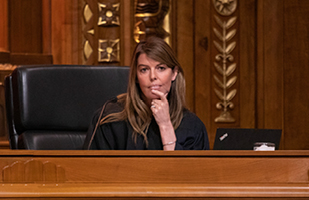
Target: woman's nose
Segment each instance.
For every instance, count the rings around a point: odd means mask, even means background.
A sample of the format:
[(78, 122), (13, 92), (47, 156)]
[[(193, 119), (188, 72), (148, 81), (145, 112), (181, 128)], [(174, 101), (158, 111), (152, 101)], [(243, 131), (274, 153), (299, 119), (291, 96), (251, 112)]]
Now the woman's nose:
[(155, 70), (151, 69), (153, 70), (150, 70), (150, 77), (151, 81), (153, 81), (157, 79)]

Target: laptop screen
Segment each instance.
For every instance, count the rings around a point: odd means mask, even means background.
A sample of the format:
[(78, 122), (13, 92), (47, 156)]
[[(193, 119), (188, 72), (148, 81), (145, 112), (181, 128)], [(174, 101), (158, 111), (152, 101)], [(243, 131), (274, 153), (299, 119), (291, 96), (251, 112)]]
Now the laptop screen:
[(216, 134), (214, 145), (214, 150), (253, 150), (254, 144), (254, 143), (259, 142), (267, 142), (274, 143), (275, 145), (275, 149), (278, 150), (280, 142), (282, 130), (280, 129), (254, 129), (232, 128), (218, 128)]

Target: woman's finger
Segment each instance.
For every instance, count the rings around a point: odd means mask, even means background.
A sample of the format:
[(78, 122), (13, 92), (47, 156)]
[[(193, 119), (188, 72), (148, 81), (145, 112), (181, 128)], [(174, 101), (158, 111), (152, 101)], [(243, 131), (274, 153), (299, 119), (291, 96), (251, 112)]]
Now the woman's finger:
[(167, 98), (167, 93), (164, 93), (158, 90), (152, 90), (152, 93), (158, 96), (159, 96), (160, 100), (164, 101), (168, 101), (167, 100), (166, 96)]

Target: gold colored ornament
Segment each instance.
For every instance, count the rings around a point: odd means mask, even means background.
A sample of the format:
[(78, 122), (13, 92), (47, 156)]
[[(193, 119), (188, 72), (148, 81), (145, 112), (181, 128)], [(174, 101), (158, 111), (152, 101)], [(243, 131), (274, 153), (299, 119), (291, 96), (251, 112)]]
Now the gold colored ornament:
[(213, 30), (215, 34), (219, 41), (214, 40), (214, 44), (216, 48), (219, 52), (215, 58), (217, 62), (214, 62), (214, 66), (216, 70), (221, 76), (221, 78), (214, 74), (214, 79), (216, 84), (221, 90), (214, 88), (215, 93), (220, 100), (216, 105), (216, 109), (221, 110), (220, 116), (215, 119), (215, 122), (236, 122), (229, 111), (234, 108), (234, 104), (233, 104), (232, 100), (235, 96), (237, 92), (237, 89), (228, 90), (237, 82), (237, 76), (231, 76), (236, 69), (236, 63), (232, 63), (234, 59), (233, 55), (230, 53), (235, 49), (236, 45), (235, 41), (228, 43), (236, 34), (236, 29), (231, 29), (233, 30), (228, 31), (235, 23), (237, 19), (236, 17), (232, 17), (227, 21), (222, 21), (219, 17), (215, 16), (215, 20), (222, 29), (222, 32), (215, 28)]
[(218, 13), (224, 16), (226, 16), (230, 15), (235, 12), (235, 11), (237, 7), (237, 0), (213, 0), (213, 3), (215, 8)]

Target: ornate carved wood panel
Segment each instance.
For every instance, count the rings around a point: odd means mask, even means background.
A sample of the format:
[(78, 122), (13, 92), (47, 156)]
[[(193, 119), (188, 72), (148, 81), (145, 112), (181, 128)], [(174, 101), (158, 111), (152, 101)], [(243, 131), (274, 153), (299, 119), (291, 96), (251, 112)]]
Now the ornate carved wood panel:
[(163, 21), (169, 18), (167, 15), (170, 9), (170, 0), (135, 0), (134, 5), (134, 11), (135, 9), (134, 18), (135, 23), (134, 26), (134, 39), (137, 43), (144, 39), (148, 36), (154, 35), (161, 38), (165, 39), (170, 35), (169, 30), (164, 30), (164, 26), (166, 23), (168, 28), (169, 26), (168, 22)]
[(120, 12), (122, 5), (120, 0), (116, 1), (101, 1), (85, 0), (85, 3), (83, 7), (83, 17), (84, 21), (83, 32), (84, 38), (83, 47), (83, 51), (84, 59), (83, 63), (88, 65), (95, 64), (115, 64), (119, 65), (121, 62), (121, 49), (120, 49), (122, 41), (121, 40), (121, 33), (120, 28), (123, 24), (123, 21), (121, 21)]
[[(83, 15), (83, 34), (84, 38), (83, 45), (83, 52), (84, 64), (112, 64), (119, 65), (124, 64), (129, 65), (129, 58), (131, 55), (131, 51), (137, 42), (147, 36), (156, 35), (163, 38), (167, 38), (169, 35), (168, 31), (163, 26), (170, 23), (165, 21), (170, 5), (170, 0), (131, 1), (117, 0), (85, 0), (82, 11)], [(134, 22), (134, 29), (132, 25)]]
[[(255, 50), (254, 37), (255, 29), (249, 29), (255, 26), (255, 20), (256, 18), (254, 8), (255, 0), (245, 1), (232, 0), (228, 1), (212, 0), (206, 4), (205, 1), (196, 1), (195, 13), (196, 23), (196, 43), (195, 72), (196, 79), (195, 94), (195, 111), (205, 124), (209, 133), (210, 141), (210, 145), (213, 145), (215, 135), (217, 127), (230, 127), (255, 128), (255, 71), (256, 67), (255, 62)], [(202, 6), (207, 12), (201, 10)], [(208, 5), (208, 9), (204, 8)], [(206, 26), (206, 28), (201, 27)]]

